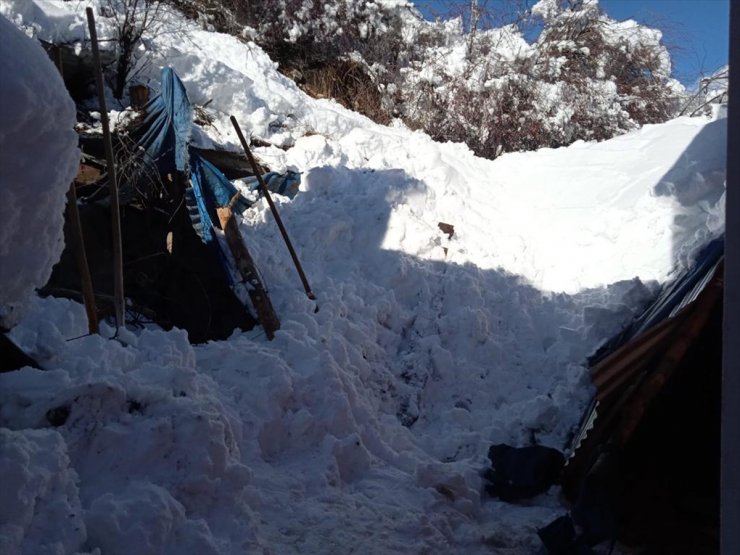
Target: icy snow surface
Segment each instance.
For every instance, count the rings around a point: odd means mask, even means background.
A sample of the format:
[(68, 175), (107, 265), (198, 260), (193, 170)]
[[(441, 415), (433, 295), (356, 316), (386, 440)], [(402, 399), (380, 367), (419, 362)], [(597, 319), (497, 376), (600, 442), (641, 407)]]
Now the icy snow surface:
[(59, 74), (39, 44), (28, 37), (0, 15), (0, 100), (0, 285), (0, 324), (9, 328), (17, 318), (24, 302), (34, 289), (45, 284), (64, 247), (62, 234), (65, 194), (77, 171), (78, 162), (77, 137), (73, 129), (76, 119), (75, 107), (66, 90)]
[[(83, 308), (69, 300), (35, 299), (12, 334), (48, 371), (25, 369), (0, 376), (0, 470), (15, 483), (1, 492), (3, 553), (92, 553), (115, 554), (532, 553), (539, 545), (535, 530), (562, 512), (555, 490), (519, 506), (482, 498), (480, 472), (490, 443), (528, 444), (532, 440), (561, 449), (591, 394), (583, 359), (628, 320), (652, 292), (723, 226), (725, 120), (680, 119), (604, 142), (502, 157), (493, 162), (474, 157), (464, 145), (436, 143), (399, 125), (384, 128), (331, 102), (311, 100), (283, 77), (260, 48), (227, 36), (204, 32), (170, 13), (168, 25), (179, 31), (147, 39), (150, 83), (155, 88), (160, 64), (171, 64), (185, 82), (193, 102), (207, 104), (215, 123), (198, 131), (199, 141), (236, 149), (227, 117), (232, 112), (252, 134), (281, 147), (258, 148), (257, 154), (273, 168), (303, 171), (302, 190), (294, 200), (276, 199), (319, 303), (307, 300), (269, 211), (263, 203), (246, 213), (242, 229), (271, 290), (283, 326), (271, 343), (256, 329), (221, 342), (191, 347), (184, 332), (125, 331), (115, 340), (87, 335)], [(41, 1), (0, 0), (0, 10), (19, 25), (34, 27), (24, 14), (37, 13), (43, 33), (63, 36), (76, 3)], [(451, 239), (438, 228), (440, 221), (455, 226)]]

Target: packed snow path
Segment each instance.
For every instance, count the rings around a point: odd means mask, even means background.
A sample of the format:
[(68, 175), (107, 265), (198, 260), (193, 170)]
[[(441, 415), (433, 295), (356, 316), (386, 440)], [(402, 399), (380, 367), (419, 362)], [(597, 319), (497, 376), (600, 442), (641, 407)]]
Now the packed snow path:
[[(228, 36), (201, 31), (172, 13), (172, 30), (147, 43), (153, 57), (152, 80), (163, 63), (175, 67), (194, 101), (208, 104), (215, 123), (199, 131), (198, 142), (236, 148), (227, 119), (231, 112), (254, 135), (286, 148), (262, 148), (257, 153), (275, 169), (290, 167), (303, 172), (302, 192), (293, 200), (278, 199), (281, 213), (318, 298), (319, 311), (306, 297), (265, 204), (248, 212), (241, 228), (270, 288), (283, 327), (270, 343), (257, 330), (193, 348), (182, 331), (126, 331), (117, 341), (87, 336), (83, 308), (66, 300), (33, 300), (13, 335), (48, 371), (27, 369), (0, 376), (0, 466), (12, 487), (2, 492), (2, 548), (11, 553), (77, 552), (128, 553), (529, 553), (538, 546), (535, 530), (561, 512), (555, 491), (521, 507), (481, 498), (480, 472), (490, 443), (526, 444), (535, 441), (562, 448), (590, 394), (583, 358), (621, 326), (696, 248), (723, 228), (724, 120), (681, 119), (597, 144), (504, 156), (493, 162), (476, 158), (461, 144), (438, 144), (403, 127), (381, 127), (330, 102), (309, 99), (279, 73), (261, 49)], [(72, 39), (84, 30), (68, 2), (0, 0), (0, 11), (18, 24), (36, 23), (37, 34)], [(451, 239), (437, 227), (440, 221), (455, 226)], [(26, 149), (11, 155), (32, 156)]]

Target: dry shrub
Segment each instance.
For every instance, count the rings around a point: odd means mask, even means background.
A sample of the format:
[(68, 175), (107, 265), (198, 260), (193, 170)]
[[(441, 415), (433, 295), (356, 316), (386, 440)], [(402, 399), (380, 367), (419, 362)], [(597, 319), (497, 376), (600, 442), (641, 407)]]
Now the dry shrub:
[(187, 17), (199, 23), (204, 29), (229, 34), (239, 34), (244, 23), (239, 17), (238, 10), (243, 9), (242, 2), (238, 0), (165, 0), (170, 4), (176, 7)]
[(504, 152), (535, 149), (552, 142), (552, 138), (536, 107), (535, 83), (519, 75), (502, 81), (496, 88), (487, 89), (484, 95), (467, 87), (465, 80), (460, 80), (443, 92), (428, 84), (421, 86), (418, 91), (417, 102), (412, 115), (406, 119), (410, 127), (426, 131), (434, 140), (464, 142), (476, 155), (492, 159)]
[(383, 110), (381, 94), (376, 84), (363, 64), (350, 60), (337, 60), (301, 70), (293, 69), (283, 70), (287, 75), (294, 79), (301, 88), (315, 98), (332, 98), (347, 108), (365, 115), (377, 122), (384, 124), (391, 122), (388, 114)]
[[(193, 15), (210, 21), (217, 29), (233, 32), (238, 26), (251, 26), (250, 36), (278, 63), (281, 70), (312, 96), (330, 98), (383, 124), (398, 116), (411, 128), (423, 130), (437, 140), (464, 142), (479, 156), (493, 158), (504, 152), (563, 146), (578, 140), (604, 140), (646, 123), (663, 122), (677, 114), (677, 98), (669, 74), (668, 52), (660, 42), (659, 34), (641, 26), (616, 22), (603, 14), (596, 3), (577, 0), (554, 0), (542, 4), (546, 9), (533, 10), (523, 25), (534, 24), (542, 30), (538, 40), (523, 47), (518, 46), (519, 31), (465, 33), (463, 25), (429, 24), (414, 29), (413, 41), (403, 40), (407, 35), (400, 9), (368, 0), (348, 0), (341, 2), (318, 2), (310, 0), (168, 0), (179, 5), (198, 6)], [(460, 44), (467, 45), (464, 74), (448, 71), (449, 57)], [(452, 65), (459, 63), (452, 55)]]

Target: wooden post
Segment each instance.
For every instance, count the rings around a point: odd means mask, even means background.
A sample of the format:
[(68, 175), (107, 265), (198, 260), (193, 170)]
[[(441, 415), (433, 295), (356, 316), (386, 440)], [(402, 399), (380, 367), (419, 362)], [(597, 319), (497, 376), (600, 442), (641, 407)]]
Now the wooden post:
[(300, 278), (305, 291), (309, 299), (314, 300), (317, 298), (312, 291), (306, 277), (292, 244), (267, 187), (262, 177), (261, 172), (252, 154), (235, 117), (232, 115), (230, 118), (244, 150), (248, 160), (252, 167), (259, 184), (262, 192), (266, 199), (279, 228), (285, 243), (288, 249)]
[(110, 195), (113, 246), (114, 306), (116, 326), (118, 328), (125, 325), (124, 316), (125, 304), (123, 286), (122, 242), (121, 235), (119, 201), (115, 162), (113, 154), (111, 136), (105, 95), (105, 91), (96, 30), (93, 9), (88, 7), (86, 12), (91, 41), (95, 75), (98, 93), (101, 119), (106, 157), (108, 180)]
[(99, 326), (96, 307), (91, 276), (85, 250), (84, 240), (77, 203), (76, 186), (73, 181), (67, 193), (67, 219), (70, 226), (70, 233), (72, 245), (81, 279), (81, 289), (88, 320), (88, 328), (90, 334), (97, 334), (99, 331)]
[[(70, 233), (73, 244), (72, 246), (80, 275), (82, 296), (88, 320), (88, 329), (90, 334), (98, 334), (99, 326), (90, 271), (86, 255), (76, 193), (76, 183), (72, 182), (67, 193), (67, 220), (70, 227)], [(53, 45), (55, 63), (60, 74), (63, 78), (62, 48), (58, 45)]]

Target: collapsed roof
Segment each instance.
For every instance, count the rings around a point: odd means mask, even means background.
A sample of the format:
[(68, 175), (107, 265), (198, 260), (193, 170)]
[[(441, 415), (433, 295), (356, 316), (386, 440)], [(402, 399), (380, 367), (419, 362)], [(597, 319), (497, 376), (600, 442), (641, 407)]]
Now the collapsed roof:
[[(719, 479), (719, 423), (722, 329), (722, 302), (724, 286), (724, 238), (720, 237), (707, 244), (690, 268), (676, 280), (666, 286), (654, 302), (624, 330), (603, 346), (590, 360), (592, 380), (596, 390), (593, 399), (571, 444), (571, 455), (562, 473), (563, 492), (574, 504), (574, 518), (590, 520), (591, 532), (634, 544), (673, 549), (687, 553), (705, 552), (716, 548), (718, 539)], [(601, 514), (598, 524), (594, 524), (593, 514)]]
[[(262, 324), (269, 338), (280, 325), (254, 261), (246, 248), (236, 225), (228, 222), (256, 202), (245, 197), (204, 154), (190, 145), (193, 111), (184, 86), (172, 68), (163, 68), (161, 75), (161, 91), (143, 106), (143, 119), (128, 136), (119, 136), (118, 163), (125, 168), (121, 190), (122, 199), (125, 275), (125, 291), (130, 300), (130, 312), (136, 322), (151, 320), (166, 328), (176, 326), (187, 330), (192, 342), (227, 338), (235, 328), (250, 329), (257, 323)], [(103, 206), (107, 188), (100, 186), (107, 178), (103, 167), (91, 173), (94, 184), (83, 187), (81, 214), (99, 304), (105, 305), (113, 280), (106, 263), (112, 239), (108, 235), (107, 208)], [(65, 253), (44, 292), (75, 297), (78, 285), (71, 253)], [(283, 174), (271, 172), (264, 177), (269, 189), (288, 196), (294, 196), (300, 183), (300, 175), (290, 171)], [(95, 162), (92, 158), (84, 167), (89, 172)], [(245, 181), (256, 190), (256, 178)]]

